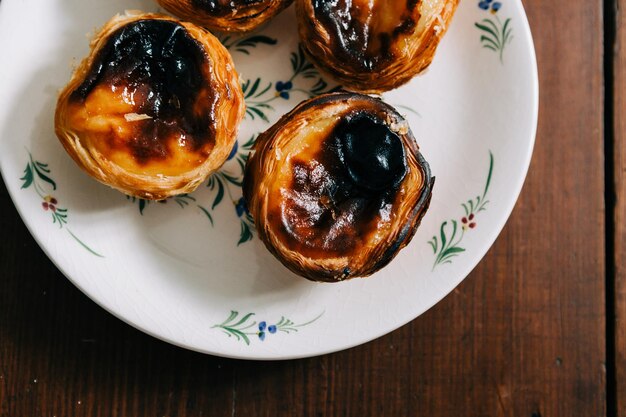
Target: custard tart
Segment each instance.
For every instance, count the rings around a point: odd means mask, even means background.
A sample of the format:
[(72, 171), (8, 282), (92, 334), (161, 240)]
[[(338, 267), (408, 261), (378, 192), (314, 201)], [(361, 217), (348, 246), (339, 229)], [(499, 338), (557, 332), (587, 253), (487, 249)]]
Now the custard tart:
[(171, 13), (179, 17), (214, 30), (229, 32), (245, 32), (253, 30), (267, 21), (291, 4), (293, 0), (157, 0), (159, 4)]
[(225, 162), (234, 145), (239, 124), (243, 117), (245, 109), (242, 91), (229, 53), (212, 34), (196, 25), (158, 14), (128, 13), (113, 18), (97, 33), (91, 43), (91, 52), (76, 69), (69, 83), (59, 95), (55, 118), (56, 134), (66, 150), (79, 166), (96, 179), (131, 196), (156, 200), (192, 191)]
[(432, 61), (439, 42), (446, 32), (459, 0), (296, 0), (296, 7), (300, 38), (304, 49), (314, 64), (340, 82), (346, 89), (369, 93), (378, 93), (392, 89), (404, 84), (428, 67)]
[(355, 93), (338, 92), (316, 97), (300, 104), (257, 139), (253, 154), (247, 162), (244, 180), (244, 196), (260, 237), (272, 254), (294, 273), (314, 281), (333, 282), (371, 275), (389, 263), (411, 240), (430, 203), (434, 180), (406, 120), (391, 107), (378, 99)]

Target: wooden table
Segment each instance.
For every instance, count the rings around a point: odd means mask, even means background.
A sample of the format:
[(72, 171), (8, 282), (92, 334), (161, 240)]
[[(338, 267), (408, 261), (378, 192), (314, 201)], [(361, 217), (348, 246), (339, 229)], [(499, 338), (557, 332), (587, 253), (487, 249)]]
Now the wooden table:
[(493, 248), (464, 283), (431, 311), (397, 331), (364, 346), (322, 357), (286, 362), (260, 363), (228, 360), (185, 351), (149, 337), (103, 311), (66, 280), (39, 249), (20, 220), (4, 188), (0, 192), (0, 266), (0, 416), (379, 416), (490, 416), (557, 417), (626, 416), (626, 221), (626, 60), (624, 48), (626, 30), (613, 21), (617, 0), (570, 0), (566, 2), (524, 0), (535, 39), (540, 72), (541, 107), (536, 148), (528, 179), (513, 215)]

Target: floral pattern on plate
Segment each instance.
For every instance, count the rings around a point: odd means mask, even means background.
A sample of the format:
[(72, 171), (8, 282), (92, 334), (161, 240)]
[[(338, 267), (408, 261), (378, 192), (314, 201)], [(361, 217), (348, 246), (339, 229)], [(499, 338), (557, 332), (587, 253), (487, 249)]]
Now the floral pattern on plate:
[(298, 324), (283, 316), (276, 322), (269, 322), (265, 320), (258, 322), (252, 318), (256, 313), (249, 313), (239, 317), (239, 312), (233, 310), (225, 321), (219, 324), (212, 326), (212, 329), (220, 329), (225, 334), (230, 337), (234, 337), (238, 342), (243, 342), (247, 345), (251, 344), (250, 338), (255, 336), (260, 341), (265, 341), (268, 336), (274, 335), (280, 332), (287, 334), (298, 332), (302, 328), (307, 326), (313, 323), (323, 316), (324, 312), (312, 319), (304, 323)]
[[(436, 235), (428, 242), (436, 256), (433, 266), (434, 270), (438, 265), (453, 263), (451, 260), (467, 250), (461, 245), (466, 232), (475, 229), (477, 226), (476, 216), (481, 212), (486, 211), (489, 200), (486, 199), (491, 182), (494, 165), (494, 157), (491, 151), (489, 153), (489, 167), (485, 186), (482, 194), (461, 204), (464, 210), (465, 215), (461, 217), (460, 222), (454, 219), (441, 223), (439, 239)], [(452, 227), (448, 227), (450, 223)]]
[(59, 200), (54, 196), (53, 192), (57, 190), (57, 183), (53, 180), (51, 169), (48, 164), (34, 159), (29, 150), (28, 153), (29, 159), (24, 170), (23, 175), (20, 179), (22, 183), (21, 189), (33, 189), (41, 199), (41, 206), (43, 211), (50, 214), (53, 224), (57, 224), (60, 229), (65, 229), (72, 238), (91, 254), (97, 257), (103, 258), (104, 256), (95, 251), (80, 239), (67, 227), (68, 219), (68, 209), (59, 205)]

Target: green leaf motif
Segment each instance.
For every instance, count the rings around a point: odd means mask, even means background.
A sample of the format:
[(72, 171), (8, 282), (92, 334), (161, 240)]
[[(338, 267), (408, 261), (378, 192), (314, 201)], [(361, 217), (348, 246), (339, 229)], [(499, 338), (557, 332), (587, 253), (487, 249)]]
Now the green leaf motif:
[(221, 180), (216, 176), (214, 181), (218, 188), (218, 191), (214, 200), (211, 208), (214, 209), (221, 203), (225, 194), (224, 186)]
[(433, 249), (433, 253), (435, 253), (436, 254), (438, 250), (438, 243), (437, 238), (436, 236), (432, 236), (434, 237), (429, 241), (427, 242), (431, 247)]
[(24, 176), (20, 178), (23, 182), (22, 189), (25, 189), (29, 187), (33, 184), (33, 171), (31, 167), (31, 164), (29, 162), (24, 170)]
[(53, 223), (58, 223), (60, 229), (65, 224), (67, 224), (67, 209), (57, 208), (56, 210), (52, 212)]
[(498, 54), (501, 65), (504, 61), (504, 53), (506, 46), (510, 44), (513, 39), (511, 23), (511, 18), (507, 18), (503, 24), (497, 15), (495, 15), (494, 20), (487, 18), (474, 24), (481, 32), (480, 41), (483, 48), (496, 52)]
[(238, 187), (242, 187), (243, 185), (243, 177), (237, 177), (226, 172), (227, 171), (223, 171), (222, 170), (221, 175), (227, 181), (232, 184)]
[(263, 89), (259, 90), (261, 79), (257, 78), (251, 85), (251, 80), (247, 80), (242, 83), (242, 90), (244, 94), (244, 99), (257, 98), (262, 96), (267, 93), (269, 89), (271, 89), (273, 83), (268, 83)]
[(249, 335), (256, 334), (253, 332), (249, 332), (247, 331), (256, 324), (256, 320), (249, 323), (246, 322), (255, 314), (251, 312), (235, 323), (235, 321), (240, 314), (236, 311), (231, 311), (229, 317), (222, 323), (212, 326), (212, 328), (220, 328), (224, 333), (230, 337), (235, 337), (239, 341), (244, 341), (246, 345), (250, 345)]
[[(500, 44), (499, 36), (497, 32), (497, 29), (492, 21), (488, 19), (484, 19), (483, 22), (487, 24), (475, 23), (475, 26), (484, 32), (486, 32), (486, 35), (481, 36), (481, 39), (485, 38), (491, 40), (495, 46), (499, 48)], [(487, 25), (493, 26), (493, 29), (490, 27)]]
[(256, 141), (256, 136), (254, 135), (252, 136), (242, 145), (242, 149), (249, 152), (250, 151), (252, 150), (254, 145)]
[[(445, 228), (447, 224), (447, 222), (443, 222), (440, 229), (441, 243), (442, 247), (446, 248), (447, 239), (445, 231)], [(454, 226), (454, 232), (452, 238), (453, 238), (456, 233), (457, 225), (456, 221), (453, 220), (452, 222)]]
[(448, 260), (450, 258), (462, 252), (466, 252), (464, 248), (456, 247), (448, 247), (442, 254), (442, 261)]
[(328, 85), (328, 83), (324, 80), (325, 79), (319, 78), (315, 85), (311, 88), (311, 92), (316, 95), (322, 94), (327, 89)]
[(246, 36), (238, 38), (233, 39), (235, 36), (229, 35), (220, 39), (221, 43), (228, 49), (237, 51), (246, 55), (251, 55), (251, 50), (262, 44), (267, 45), (277, 45), (277, 40), (273, 38), (263, 35), (258, 35)]
[(51, 178), (46, 175), (50, 173), (50, 171), (47, 164), (41, 164), (40, 162), (36, 162), (33, 164), (31, 160), (31, 164), (35, 171), (35, 172), (40, 179), (46, 182), (51, 185), (53, 190), (57, 189), (56, 183)]
[(86, 250), (97, 257), (101, 258), (105, 258), (102, 255), (96, 252), (87, 245), (81, 240), (68, 228), (69, 229), (66, 229), (68, 232), (74, 239), (77, 242)]
[(143, 215), (144, 213), (144, 208), (145, 210), (147, 203), (148, 205), (148, 201), (144, 199), (139, 199), (139, 204), (138, 202), (140, 214)]
[(241, 220), (241, 227), (240, 238), (237, 244), (238, 247), (242, 244), (252, 240), (253, 238), (252, 227), (250, 223), (249, 225), (248, 219), (244, 220)]
[[(266, 122), (269, 123), (270, 121), (267, 115), (261, 109), (262, 106), (257, 106), (251, 105), (246, 107), (246, 115), (250, 117), (251, 120), (255, 120), (256, 116), (257, 117)], [(269, 109), (273, 110), (273, 107)]]
[(211, 214), (207, 209), (202, 206), (198, 205), (198, 207), (207, 217), (211, 224), (211, 226), (214, 226), (214, 223), (213, 218)]
[(174, 197), (173, 196), (174, 201), (178, 204), (180, 208), (184, 208), (190, 205), (190, 203), (196, 202), (196, 198), (188, 194), (182, 194)]
[(298, 75), (302, 75), (306, 78), (311, 78), (315, 77), (319, 75), (319, 73), (315, 67), (306, 58), (302, 44), (299, 44), (298, 51), (292, 53), (290, 58), (294, 74), (294, 78)]

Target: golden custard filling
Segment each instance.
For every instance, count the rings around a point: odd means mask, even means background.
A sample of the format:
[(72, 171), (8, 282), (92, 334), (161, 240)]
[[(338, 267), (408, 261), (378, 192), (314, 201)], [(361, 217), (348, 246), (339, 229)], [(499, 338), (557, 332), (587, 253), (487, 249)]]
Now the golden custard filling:
[(89, 152), (97, 153), (124, 170), (137, 175), (160, 176), (177, 176), (196, 169), (208, 158), (215, 145), (215, 108), (219, 95), (211, 86), (211, 74), (207, 68), (208, 58), (200, 44), (191, 37), (180, 23), (166, 20), (138, 20), (116, 31), (106, 40), (106, 44), (99, 53), (83, 83), (70, 96), (68, 107), (68, 130), (78, 137)]

